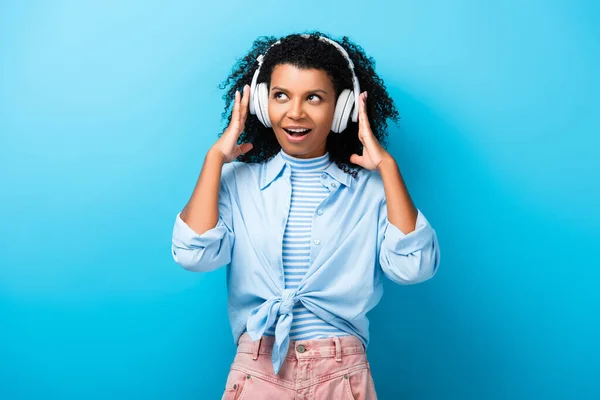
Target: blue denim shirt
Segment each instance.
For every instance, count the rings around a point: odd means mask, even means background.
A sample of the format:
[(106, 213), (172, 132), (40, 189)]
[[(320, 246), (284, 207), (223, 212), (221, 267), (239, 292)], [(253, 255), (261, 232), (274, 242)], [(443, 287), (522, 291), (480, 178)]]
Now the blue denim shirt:
[(309, 269), (296, 290), (285, 289), (282, 258), (282, 242), (290, 205), (291, 193), (290, 168), (280, 153), (267, 162), (251, 164), (235, 162), (223, 165), (219, 197), (219, 220), (214, 228), (198, 236), (177, 214), (172, 237), (172, 257), (186, 270), (206, 272), (227, 265), (228, 309), (230, 322), (235, 343), (244, 331), (257, 341), (269, 327), (276, 323), (272, 360), (275, 374), (279, 369), (288, 349), (290, 327), (293, 319), (292, 308), (296, 302), (301, 302), (307, 309), (332, 325), (361, 339), (366, 348), (369, 338), (369, 323), (366, 315), (379, 301), (382, 295), (382, 273), (398, 284), (413, 284), (429, 279), (436, 273), (440, 260), (438, 241), (434, 230), (419, 209), (415, 231), (405, 234), (389, 222), (382, 178), (378, 171), (359, 170), (356, 178), (344, 172), (333, 161), (325, 170), (320, 179), (322, 184), (330, 189), (330, 193), (318, 206), (313, 216)]

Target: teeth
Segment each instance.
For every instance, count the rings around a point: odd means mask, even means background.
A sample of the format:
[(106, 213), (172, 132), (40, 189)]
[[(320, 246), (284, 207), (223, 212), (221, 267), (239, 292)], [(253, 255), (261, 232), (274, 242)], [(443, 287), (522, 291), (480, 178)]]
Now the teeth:
[(304, 133), (309, 131), (311, 129), (287, 129), (288, 131), (296, 133)]

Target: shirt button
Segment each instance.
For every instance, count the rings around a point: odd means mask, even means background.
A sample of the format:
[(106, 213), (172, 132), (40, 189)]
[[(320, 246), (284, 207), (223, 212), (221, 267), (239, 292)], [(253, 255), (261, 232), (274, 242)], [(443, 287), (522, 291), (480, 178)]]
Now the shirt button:
[(337, 185), (334, 181), (332, 184), (331, 182), (331, 187), (336, 188), (337, 186)]
[(325, 173), (323, 173), (322, 176), (322, 178), (325, 178), (323, 179), (327, 178), (327, 174)]
[(313, 241), (315, 245), (319, 245), (320, 244), (320, 240), (318, 239), (314, 239), (314, 241)]
[(317, 214), (320, 215), (324, 214), (323, 213), (323, 211), (324, 210), (321, 209), (317, 210)]
[(298, 352), (299, 353), (304, 353), (305, 351), (306, 350), (304, 345), (300, 344), (301, 345), (298, 345), (296, 349)]

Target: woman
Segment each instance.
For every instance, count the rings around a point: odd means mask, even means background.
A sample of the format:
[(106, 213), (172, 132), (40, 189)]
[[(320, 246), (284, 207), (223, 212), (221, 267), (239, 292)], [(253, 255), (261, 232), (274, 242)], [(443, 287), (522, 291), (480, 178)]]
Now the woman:
[(420, 211), (414, 206), (394, 158), (382, 146), (388, 119), (397, 120), (398, 114), (370, 58), (346, 37), (339, 43), (318, 32), (301, 35), (290, 35), (277, 41), (272, 38), (258, 38), (249, 53), (239, 61), (221, 88), (228, 88), (224, 116), (229, 115), (229, 125), (206, 156), (195, 190), (182, 212), (177, 215), (173, 235), (172, 255), (188, 271), (209, 271), (227, 265), (230, 323), (238, 349), (226, 383), (223, 399), (376, 399), (376, 394), (365, 352), (369, 335), (366, 313), (378, 303), (382, 294), (382, 273), (399, 284), (417, 283), (433, 277), (439, 265), (439, 250), (435, 232)]

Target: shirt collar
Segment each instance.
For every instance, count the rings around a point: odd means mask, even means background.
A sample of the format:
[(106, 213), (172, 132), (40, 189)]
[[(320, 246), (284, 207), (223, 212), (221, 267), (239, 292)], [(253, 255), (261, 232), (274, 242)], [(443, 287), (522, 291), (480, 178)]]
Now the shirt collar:
[[(291, 168), (284, 159), (281, 154), (281, 149), (275, 156), (268, 160), (262, 169), (262, 172), (260, 182), (260, 189), (262, 190), (280, 176), (285, 167)], [(333, 162), (323, 171), (341, 184), (350, 187), (352, 182), (352, 176), (340, 169), (336, 162)]]

